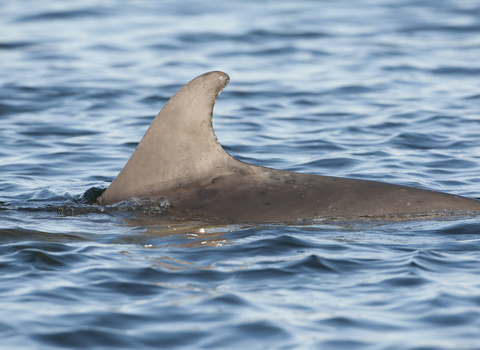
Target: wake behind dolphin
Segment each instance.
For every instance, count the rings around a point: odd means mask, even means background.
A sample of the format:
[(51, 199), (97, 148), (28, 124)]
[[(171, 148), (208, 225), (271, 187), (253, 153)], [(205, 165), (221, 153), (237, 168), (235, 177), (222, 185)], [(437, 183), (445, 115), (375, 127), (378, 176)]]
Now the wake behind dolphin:
[(250, 222), (287, 222), (302, 219), (341, 217), (374, 217), (405, 216), (431, 214), (446, 214), (454, 212), (480, 212), (480, 201), (459, 196), (429, 190), (365, 180), (349, 179), (284, 171), (249, 164), (231, 157), (219, 144), (213, 130), (212, 122), (213, 108), (218, 96), (229, 82), (229, 76), (222, 72), (214, 71), (199, 76), (181, 88), (167, 103), (154, 120), (128, 162), (111, 184), (97, 200), (99, 204), (111, 204), (134, 197), (142, 199), (168, 200), (173, 207), (203, 212), (224, 218)]

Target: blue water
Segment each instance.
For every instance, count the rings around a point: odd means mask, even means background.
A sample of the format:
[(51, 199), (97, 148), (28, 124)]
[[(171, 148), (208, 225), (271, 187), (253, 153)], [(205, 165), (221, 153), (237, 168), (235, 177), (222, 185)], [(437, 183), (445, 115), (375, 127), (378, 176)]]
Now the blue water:
[(77, 201), (91, 187), (107, 187), (124, 165), (156, 114), (182, 85), (206, 71), (221, 70), (229, 74), (232, 81), (218, 99), (213, 122), (219, 141), (232, 156), (247, 162), (287, 170), (382, 181), (434, 189), (479, 199), (480, 193), (480, 1), (352, 1), (122, 1), (0, 1), (0, 349), (416, 349), (480, 349), (480, 217), (400, 222), (319, 222), (307, 225), (264, 225), (212, 223), (158, 210), (146, 211), (131, 204), (101, 209)]

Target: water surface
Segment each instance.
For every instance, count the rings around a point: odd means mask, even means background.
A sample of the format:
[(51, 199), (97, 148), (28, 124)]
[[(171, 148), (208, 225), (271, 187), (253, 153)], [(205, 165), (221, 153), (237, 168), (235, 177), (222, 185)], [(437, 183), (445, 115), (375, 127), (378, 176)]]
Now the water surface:
[(479, 349), (480, 340), (480, 217), (400, 222), (359, 222), (321, 221), (306, 225), (246, 225), (201, 221), (162, 211), (140, 214), (122, 206), (106, 211), (75, 202), (91, 187), (107, 187), (124, 165), (156, 114), (182, 85), (206, 71), (221, 70), (229, 74), (232, 81), (216, 102), (214, 125), (219, 141), (232, 156), (250, 163), (294, 171), (376, 180), (431, 189), (480, 198), (480, 1), (470, 1), (254, 1), (68, 1), (37, 2), (25, 0), (0, 3), (0, 336), (2, 348), (149, 349)]

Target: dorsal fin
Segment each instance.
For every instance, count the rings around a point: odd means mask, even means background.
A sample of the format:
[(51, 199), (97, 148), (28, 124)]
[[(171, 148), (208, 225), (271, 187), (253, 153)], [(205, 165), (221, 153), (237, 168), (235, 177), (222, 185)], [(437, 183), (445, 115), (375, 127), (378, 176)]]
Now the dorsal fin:
[(217, 71), (213, 71), (202, 75), (194, 79), (181, 88), (167, 103), (154, 120), (128, 162), (101, 197), (100, 201), (104, 204), (109, 204), (133, 197), (149, 197), (151, 193), (162, 188), (168, 187), (177, 182), (186, 183), (192, 178), (202, 178), (202, 171), (218, 165), (233, 160), (223, 149), (218, 142), (213, 130), (212, 121), (213, 108), (218, 96), (230, 80), (227, 74)]

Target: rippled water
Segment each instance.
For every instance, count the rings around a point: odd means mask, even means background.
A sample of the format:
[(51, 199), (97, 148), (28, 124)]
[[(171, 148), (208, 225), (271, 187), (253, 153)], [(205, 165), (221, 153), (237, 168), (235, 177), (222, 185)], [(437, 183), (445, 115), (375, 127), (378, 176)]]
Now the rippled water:
[(400, 222), (323, 222), (307, 225), (239, 225), (214, 223), (161, 211), (145, 214), (122, 204), (110, 211), (74, 203), (91, 187), (106, 187), (122, 168), (158, 111), (183, 84), (209, 70), (224, 70), (232, 79), (215, 107), (214, 127), (220, 142), (231, 155), (248, 162), (293, 171), (377, 180), (440, 190), (479, 199), (480, 195), (480, 1), (467, 1), (229, 1), (24, 1), (0, 1), (0, 349), (74, 348), (79, 349), (166, 348), (187, 349), (479, 349), (480, 345), (480, 218)]

